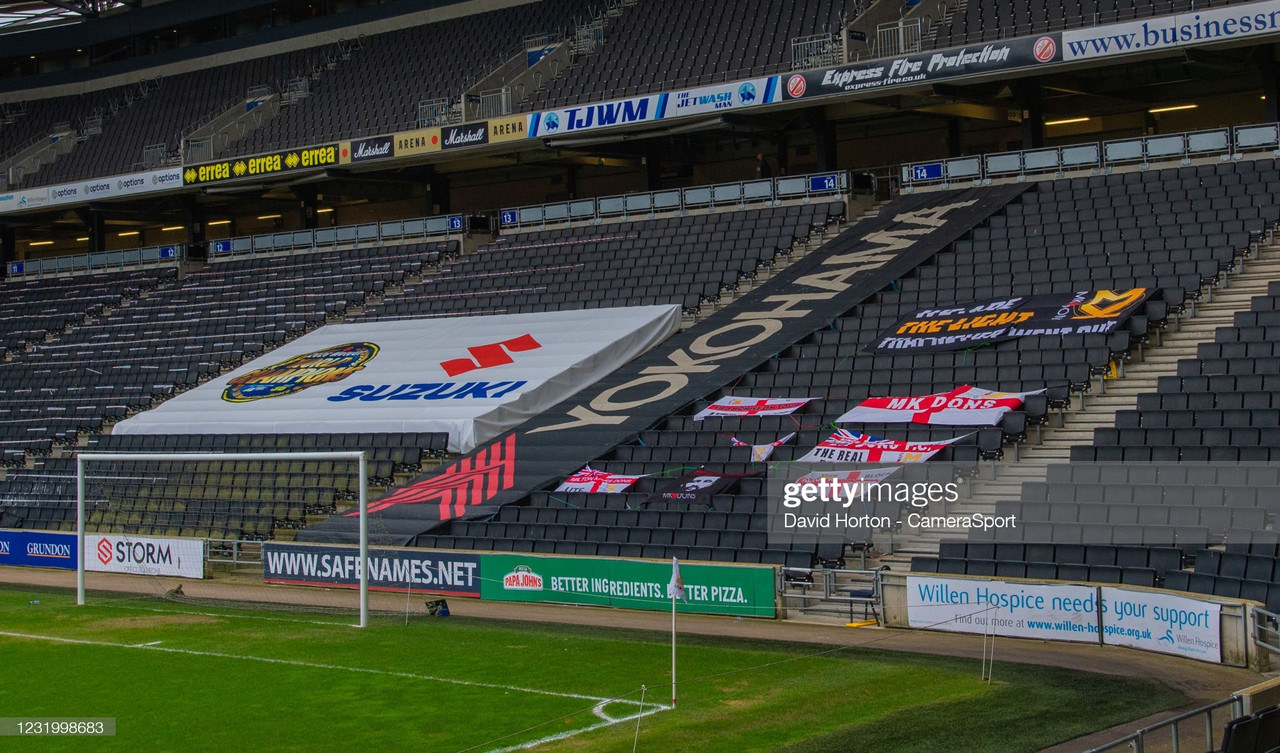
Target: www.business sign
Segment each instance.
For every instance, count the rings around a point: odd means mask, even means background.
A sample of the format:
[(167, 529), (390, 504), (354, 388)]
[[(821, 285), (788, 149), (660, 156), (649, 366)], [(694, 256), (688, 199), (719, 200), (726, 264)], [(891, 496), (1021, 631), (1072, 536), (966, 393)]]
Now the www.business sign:
[(1067, 61), (1095, 59), (1135, 53), (1201, 45), (1280, 33), (1280, 0), (1267, 0), (1262, 2), (1211, 9), (1115, 24), (1062, 31), (1063, 59)]

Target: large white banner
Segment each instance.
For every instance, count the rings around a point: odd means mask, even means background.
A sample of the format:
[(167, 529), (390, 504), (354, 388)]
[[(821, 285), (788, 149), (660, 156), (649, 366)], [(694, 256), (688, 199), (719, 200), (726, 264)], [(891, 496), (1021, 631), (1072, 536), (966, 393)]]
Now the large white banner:
[(1031, 584), (918, 576), (907, 576), (908, 621), (911, 628), (1048, 640), (1098, 643), (1099, 625), (1096, 588), (1086, 586)]
[(85, 534), (83, 556), (86, 570), (101, 572), (192, 578), (203, 579), (204, 549), (202, 540), (189, 539), (144, 537), (113, 534)]
[(497, 316), (406, 320), (325, 326), (193, 390), (116, 425), (115, 434), (449, 432), (449, 450), (463, 453), (557, 404), (665, 340), (680, 327), (680, 306), (668, 305)]
[(1217, 8), (1207, 8), (1185, 13), (1120, 23), (1062, 31), (1063, 59), (1067, 61), (1102, 58), (1133, 53), (1230, 41), (1280, 32), (1280, 0), (1267, 0), (1263, 2)]
[(1170, 594), (1102, 587), (1104, 643), (1111, 645), (1126, 646), (1154, 652), (1166, 653), (1221, 664), (1220, 604)]

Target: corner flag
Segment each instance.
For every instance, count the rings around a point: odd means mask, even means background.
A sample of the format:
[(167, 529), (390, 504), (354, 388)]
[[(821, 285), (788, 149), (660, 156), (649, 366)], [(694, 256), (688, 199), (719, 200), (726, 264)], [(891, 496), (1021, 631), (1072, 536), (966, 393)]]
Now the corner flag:
[(684, 587), (677, 560), (673, 556), (672, 563), (673, 568), (671, 578), (667, 586), (667, 594), (668, 598), (677, 599), (685, 599)]

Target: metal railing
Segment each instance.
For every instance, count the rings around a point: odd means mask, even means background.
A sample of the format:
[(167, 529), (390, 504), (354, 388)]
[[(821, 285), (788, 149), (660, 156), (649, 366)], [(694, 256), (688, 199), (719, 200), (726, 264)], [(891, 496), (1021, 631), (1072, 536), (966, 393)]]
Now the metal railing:
[(826, 173), (754, 180), (651, 192), (574, 200), (506, 209), (500, 212), (500, 227), (504, 230), (519, 230), (614, 220), (640, 219), (668, 213), (686, 213), (690, 211), (763, 205), (767, 206), (785, 200), (805, 200), (842, 195), (850, 191), (850, 174), (846, 171), (834, 171)]
[(1255, 644), (1276, 653), (1280, 653), (1280, 616), (1264, 609), (1257, 608), (1253, 609), (1253, 633), (1252, 637)]
[(359, 224), (312, 230), (300, 230), (216, 240), (209, 242), (210, 258), (215, 261), (227, 258), (294, 251), (385, 244), (399, 244), (445, 238), (466, 233), (470, 228), (470, 217), (462, 215), (434, 217)]
[[(1214, 743), (1215, 737), (1221, 738), (1226, 722), (1243, 715), (1243, 700), (1238, 697), (1232, 697), (1179, 715), (1142, 729), (1097, 748), (1090, 749), (1085, 753), (1101, 753), (1108, 751), (1128, 750), (1134, 753), (1143, 753), (1149, 745), (1155, 750), (1179, 753), (1184, 749), (1197, 752), (1218, 750), (1218, 745)], [(1203, 737), (1198, 729), (1184, 734), (1182, 726), (1184, 722), (1190, 722), (1190, 726), (1198, 727), (1203, 721)], [(1229, 707), (1229, 715), (1218, 721), (1214, 721), (1214, 711)]]
[(418, 108), (418, 127), (442, 126), (452, 124), (461, 121), (461, 110), (455, 106), (455, 102), (447, 97), (420, 101)]
[(16, 261), (8, 264), (9, 277), (35, 277), (121, 270), (151, 264), (175, 264), (185, 257), (185, 247), (179, 244), (134, 249)]
[(877, 54), (885, 57), (919, 53), (922, 45), (922, 30), (920, 18), (910, 18), (888, 23), (882, 23), (877, 27), (876, 50)]
[(1158, 135), (913, 163), (902, 165), (900, 179), (903, 190), (909, 193), (919, 187), (951, 187), (955, 185), (986, 185), (998, 179), (1025, 179), (1030, 176), (1057, 175), (1080, 171), (1096, 173), (1107, 172), (1117, 167), (1136, 165), (1144, 168), (1155, 162), (1179, 161), (1186, 165), (1196, 158), (1217, 157), (1223, 161), (1242, 158), (1246, 153), (1271, 151), (1280, 157), (1280, 124), (1273, 123), (1184, 133)]
[(207, 539), (205, 561), (212, 564), (229, 565), (233, 571), (244, 565), (260, 567), (262, 563), (262, 541), (253, 541), (237, 539), (211, 539)]
[(844, 60), (844, 47), (841, 34), (830, 32), (821, 34), (798, 37), (791, 40), (791, 70), (804, 70), (841, 65)]
[(837, 612), (852, 621), (856, 608), (862, 607), (863, 615), (879, 615), (881, 595), (880, 569), (829, 569), (807, 568), (778, 568), (776, 580), (776, 590), (783, 606), (790, 609)]

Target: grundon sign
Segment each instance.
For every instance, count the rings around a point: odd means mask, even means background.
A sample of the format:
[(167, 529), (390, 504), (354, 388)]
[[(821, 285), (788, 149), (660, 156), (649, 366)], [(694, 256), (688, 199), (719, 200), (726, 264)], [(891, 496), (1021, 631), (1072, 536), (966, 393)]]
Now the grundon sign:
[(308, 148), (189, 166), (183, 170), (184, 185), (194, 185), (290, 172), (298, 170), (336, 165), (339, 161), (339, 150), (335, 144)]

